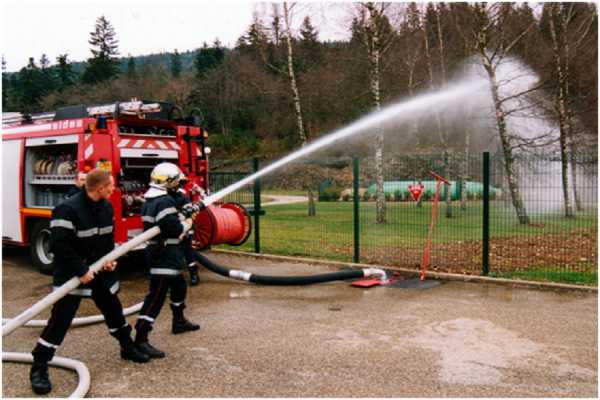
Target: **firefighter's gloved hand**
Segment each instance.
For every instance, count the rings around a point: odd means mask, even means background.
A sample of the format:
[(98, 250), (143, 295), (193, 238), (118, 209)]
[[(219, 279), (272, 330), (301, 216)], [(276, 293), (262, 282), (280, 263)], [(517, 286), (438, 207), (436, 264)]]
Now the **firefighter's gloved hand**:
[(190, 218), (194, 220), (197, 214), (203, 209), (204, 209), (204, 205), (200, 202), (201, 203), (188, 203), (183, 206), (181, 210), (181, 212), (186, 218)]
[(200, 186), (195, 183), (194, 183), (192, 187), (190, 192), (194, 195), (197, 194), (203, 194), (203, 190)]

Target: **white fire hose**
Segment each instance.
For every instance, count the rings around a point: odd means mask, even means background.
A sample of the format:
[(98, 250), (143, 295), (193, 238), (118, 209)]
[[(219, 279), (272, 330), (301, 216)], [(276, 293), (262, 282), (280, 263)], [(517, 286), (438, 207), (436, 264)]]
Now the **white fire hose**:
[[(25, 324), (73, 290), (81, 284), (78, 277), (73, 277), (57, 289), (17, 316), (7, 321), (1, 328), (3, 338)], [(161, 229), (157, 225), (118, 247), (95, 262), (88, 269), (94, 273), (101, 270), (107, 261), (113, 261), (127, 253), (134, 248), (159, 234)], [(77, 372), (79, 380), (78, 386), (69, 397), (80, 398), (86, 395), (90, 386), (90, 376), (89, 371), (83, 362), (62, 357), (55, 357), (48, 365), (61, 367), (73, 370)], [(2, 361), (32, 363), (33, 359), (31, 354), (26, 353), (2, 352)], [(103, 316), (90, 316), (92, 317), (77, 318), (77, 324), (81, 325), (104, 321)], [(137, 312), (141, 307), (142, 302), (124, 310), (130, 313)], [(184, 221), (184, 233), (191, 228), (192, 221), (188, 219)], [(46, 321), (42, 320), (34, 320), (30, 326), (44, 326)]]

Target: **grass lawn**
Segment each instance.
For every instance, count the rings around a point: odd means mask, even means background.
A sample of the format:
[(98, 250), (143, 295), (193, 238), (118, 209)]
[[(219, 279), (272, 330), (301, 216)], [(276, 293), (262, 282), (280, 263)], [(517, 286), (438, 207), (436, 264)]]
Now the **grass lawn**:
[(543, 267), (543, 269), (524, 271), (490, 273), (490, 277), (498, 277), (512, 279), (519, 279), (537, 281), (546, 281), (550, 282), (597, 286), (598, 281), (597, 272), (586, 272), (551, 270)]
[[(317, 202), (317, 213), (315, 217), (307, 217), (307, 203), (302, 203), (270, 206), (260, 221), (261, 252), (275, 254), (321, 258), (342, 261), (351, 261), (353, 252), (353, 202)], [(431, 220), (432, 202), (425, 202), (421, 208), (416, 208), (413, 202), (387, 202), (387, 224), (375, 224), (375, 202), (362, 202), (360, 206), (360, 234), (361, 254), (368, 252), (385, 254), (395, 250), (400, 251), (410, 248), (420, 251), (425, 245)], [(596, 211), (570, 219), (554, 215), (538, 215), (530, 214), (532, 224), (528, 226), (520, 225), (510, 209), (499, 203), (492, 203), (490, 209), (490, 238), (513, 238), (546, 235), (566, 234), (574, 230), (595, 230), (597, 225)], [(463, 243), (467, 241), (480, 241), (482, 236), (482, 202), (469, 202), (466, 211), (461, 211), (458, 204), (454, 205), (452, 218), (446, 218), (445, 204), (439, 203), (433, 235), (433, 245)], [(234, 249), (245, 251), (254, 251), (254, 234), (247, 243)], [(596, 278), (581, 278), (574, 275), (576, 279), (590, 280)]]

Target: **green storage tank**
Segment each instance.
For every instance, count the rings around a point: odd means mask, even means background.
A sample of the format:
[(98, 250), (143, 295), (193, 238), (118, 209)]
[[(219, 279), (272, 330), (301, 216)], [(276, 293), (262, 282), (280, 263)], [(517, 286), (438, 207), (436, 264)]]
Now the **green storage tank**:
[[(408, 186), (411, 185), (416, 185), (420, 182), (424, 187), (423, 197), (433, 199), (436, 188), (436, 180), (431, 180), (427, 181), (388, 181), (384, 182), (384, 193), (387, 195), (394, 195), (399, 191), (403, 197), (409, 197)], [(466, 193), (468, 197), (473, 197), (482, 198), (483, 192), (483, 184), (480, 182), (466, 181)], [(456, 181), (450, 181), (451, 185), (450, 191), (451, 200), (459, 200), (460, 196), (459, 187)], [(490, 187), (490, 197), (493, 198), (501, 194), (501, 190), (494, 187)], [(374, 196), (376, 192), (376, 185), (374, 184), (368, 187), (367, 192), (370, 196)], [(443, 199), (445, 195), (446, 185), (441, 184), (440, 199)]]

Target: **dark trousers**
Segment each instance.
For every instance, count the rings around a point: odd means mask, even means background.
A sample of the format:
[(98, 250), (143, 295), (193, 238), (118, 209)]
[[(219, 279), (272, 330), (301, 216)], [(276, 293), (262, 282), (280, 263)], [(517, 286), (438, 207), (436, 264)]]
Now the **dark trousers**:
[[(62, 343), (80, 304), (82, 297), (75, 295), (66, 295), (53, 305), (50, 317), (46, 326), (40, 335), (40, 339), (32, 352), (35, 361), (40, 362), (47, 362), (51, 360), (56, 350)], [(130, 334), (131, 330), (124, 317), (122, 305), (117, 295), (112, 293), (104, 283), (101, 278), (97, 277), (90, 284), (92, 290), (91, 297), (102, 314), (109, 329), (110, 334), (118, 339), (122, 347), (126, 347), (131, 341)]]
[(187, 236), (181, 241), (181, 244), (184, 255), (186, 262), (186, 264), (189, 268), (190, 264), (191, 264), (198, 261), (198, 256), (196, 252), (192, 247), (191, 242), (191, 238), (189, 235), (185, 235)]
[(136, 342), (145, 342), (155, 320), (159, 314), (165, 301), (168, 292), (170, 292), (171, 307), (176, 321), (183, 318), (183, 309), (186, 307), (184, 303), (187, 289), (187, 284), (182, 274), (177, 275), (151, 275), (150, 279), (149, 292), (146, 296), (136, 324)]

